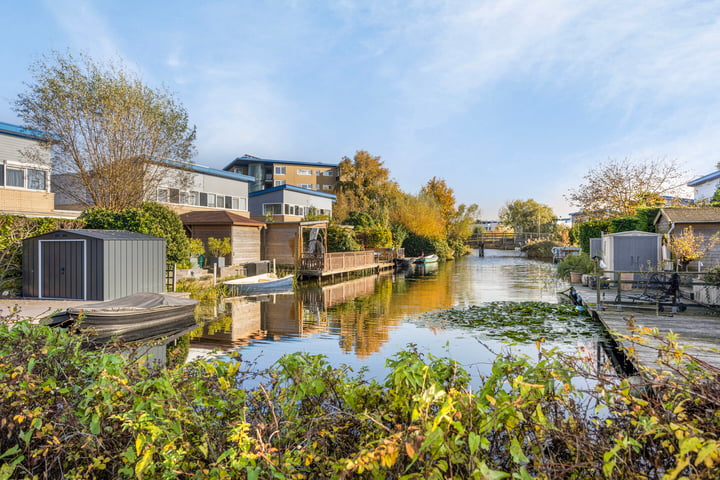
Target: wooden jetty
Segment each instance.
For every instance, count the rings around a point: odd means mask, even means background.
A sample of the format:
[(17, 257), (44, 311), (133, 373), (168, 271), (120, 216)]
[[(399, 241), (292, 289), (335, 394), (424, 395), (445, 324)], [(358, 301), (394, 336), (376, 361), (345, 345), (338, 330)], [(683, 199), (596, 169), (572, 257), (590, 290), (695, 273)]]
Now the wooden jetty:
[[(661, 345), (659, 341), (647, 335), (638, 335), (638, 331), (633, 331), (631, 327), (657, 329), (660, 334), (674, 333), (678, 336), (677, 341), (679, 346), (686, 348), (685, 352), (691, 355), (713, 367), (720, 369), (720, 317), (701, 315), (671, 314), (659, 314), (644, 312), (600, 310), (591, 309), (591, 314), (604, 325), (607, 330), (632, 363), (637, 367), (641, 366), (656, 369), (663, 369), (658, 363), (658, 349)], [(642, 338), (642, 343), (633, 340), (638, 337)]]
[(356, 273), (377, 273), (388, 270), (394, 269), (395, 265), (392, 259), (387, 259), (373, 251), (362, 251), (358, 252), (348, 252), (328, 253), (321, 255), (304, 255), (299, 272), (300, 278), (315, 278), (320, 280), (345, 276)]

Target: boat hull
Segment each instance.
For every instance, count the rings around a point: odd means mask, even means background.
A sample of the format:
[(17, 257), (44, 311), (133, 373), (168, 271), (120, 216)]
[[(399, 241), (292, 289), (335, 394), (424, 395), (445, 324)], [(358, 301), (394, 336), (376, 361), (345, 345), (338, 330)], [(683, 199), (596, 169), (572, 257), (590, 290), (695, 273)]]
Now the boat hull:
[(256, 278), (250, 277), (224, 282), (232, 296), (249, 296), (269, 294), (292, 293), (294, 276), (290, 275), (277, 279), (261, 275)]
[(114, 337), (129, 341), (156, 336), (182, 328), (188, 327), (195, 323), (194, 311), (197, 304), (196, 300), (159, 294), (147, 293), (141, 293), (110, 301), (68, 308), (66, 312), (67, 322), (91, 336), (92, 341), (98, 342), (105, 341)]

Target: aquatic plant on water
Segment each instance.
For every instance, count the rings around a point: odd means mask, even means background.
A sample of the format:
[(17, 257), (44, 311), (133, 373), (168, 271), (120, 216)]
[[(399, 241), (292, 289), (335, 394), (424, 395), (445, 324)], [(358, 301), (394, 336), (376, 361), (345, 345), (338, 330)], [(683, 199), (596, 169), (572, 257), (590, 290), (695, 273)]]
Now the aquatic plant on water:
[(419, 323), (470, 329), (479, 335), (510, 340), (523, 343), (530, 343), (542, 340), (559, 341), (574, 343), (578, 338), (599, 337), (604, 335), (601, 326), (591, 320), (585, 312), (579, 311), (572, 305), (528, 301), (530, 302), (492, 302), (460, 309), (456, 308), (434, 312), (420, 318)]

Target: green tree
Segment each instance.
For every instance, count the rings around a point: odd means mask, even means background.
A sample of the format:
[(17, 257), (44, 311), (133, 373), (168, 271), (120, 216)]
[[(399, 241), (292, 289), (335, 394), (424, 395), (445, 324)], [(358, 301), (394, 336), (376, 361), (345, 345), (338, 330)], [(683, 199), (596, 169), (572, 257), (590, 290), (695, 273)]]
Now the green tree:
[[(30, 69), (34, 79), (25, 93), (20, 94), (13, 107), (28, 127), (50, 133), (45, 140), (54, 146), (55, 189), (84, 205), (116, 210), (139, 206), (168, 174), (168, 169), (156, 160), (165, 158), (187, 162), (194, 154), (195, 128), (189, 126), (187, 113), (169, 91), (150, 88), (121, 65), (97, 63), (84, 54), (78, 58), (54, 52), (31, 65)], [(178, 181), (184, 181), (183, 172), (178, 172)]]
[(182, 264), (189, 262), (190, 252), (190, 244), (179, 216), (173, 211), (167, 207), (153, 202), (146, 202), (137, 207), (131, 207), (118, 211), (105, 208), (94, 208), (84, 211), (80, 218), (89, 229), (124, 230), (156, 236), (166, 239), (166, 249), (167, 261)]
[(539, 203), (532, 199), (526, 200), (515, 200), (507, 202), (505, 206), (500, 210), (499, 215), (500, 221), (505, 225), (511, 228), (516, 232), (521, 233), (549, 233), (554, 231), (556, 217), (551, 207)]

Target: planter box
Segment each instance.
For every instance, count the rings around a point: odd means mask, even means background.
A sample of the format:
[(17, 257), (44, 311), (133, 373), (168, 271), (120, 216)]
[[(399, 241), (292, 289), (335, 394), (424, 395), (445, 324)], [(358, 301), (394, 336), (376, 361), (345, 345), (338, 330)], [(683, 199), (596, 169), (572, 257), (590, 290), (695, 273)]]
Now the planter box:
[(217, 264), (217, 265), (219, 269), (225, 267), (225, 258), (226, 257), (223, 256), (219, 257), (211, 257), (211, 266)]
[(571, 272), (570, 275), (570, 282), (573, 283), (581, 283), (582, 281), (582, 273), (575, 272)]

